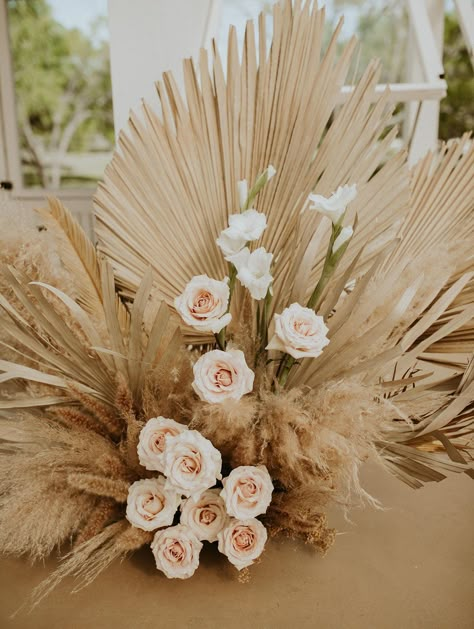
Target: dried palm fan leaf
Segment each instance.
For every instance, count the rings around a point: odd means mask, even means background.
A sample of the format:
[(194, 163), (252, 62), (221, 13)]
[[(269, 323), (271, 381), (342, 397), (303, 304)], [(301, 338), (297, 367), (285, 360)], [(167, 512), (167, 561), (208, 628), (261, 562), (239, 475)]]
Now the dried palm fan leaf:
[[(170, 305), (196, 271), (218, 278), (226, 275), (226, 267), (216, 248), (215, 239), (225, 226), (229, 213), (239, 211), (237, 180), (253, 181), (270, 163), (277, 167), (277, 175), (256, 200), (256, 209), (266, 214), (269, 224), (261, 242), (278, 260), (274, 285), (276, 309), (284, 303), (319, 217), (300, 214), (310, 192), (315, 188), (323, 195), (348, 182), (357, 181), (361, 192), (354, 206), (361, 220), (357, 237), (363, 243), (377, 238), (406, 214), (409, 189), (402, 154), (382, 166), (395, 130), (380, 143), (376, 143), (391, 118), (387, 92), (372, 106), (380, 69), (372, 62), (346, 104), (337, 113), (340, 90), (346, 78), (356, 46), (352, 39), (338, 58), (335, 52), (341, 21), (326, 51), (322, 53), (324, 10), (310, 10), (309, 2), (302, 8), (292, 8), (290, 2), (274, 5), (274, 36), (268, 56), (265, 49), (264, 20), (260, 19), (258, 65), (253, 24), (248, 22), (241, 63), (236, 52), (235, 30), (230, 30), (226, 85), (219, 54), (214, 46), (212, 77), (205, 51), (199, 59), (199, 79), (192, 59), (183, 62), (187, 103), (183, 100), (170, 73), (164, 74), (164, 84), (157, 82), (162, 119), (144, 102), (140, 116), (133, 114), (127, 129), (121, 133), (116, 152), (94, 199), (100, 248), (112, 261), (120, 286), (133, 292), (147, 265), (155, 269), (163, 295)], [(303, 292), (311, 286), (314, 275), (303, 277)]]
[[(0, 399), (0, 494), (0, 549), (42, 557), (71, 536), (76, 544), (59, 569), (36, 593), (41, 599), (62, 577), (75, 573), (86, 585), (114, 559), (150, 541), (150, 533), (135, 529), (124, 516), (131, 482), (152, 480), (157, 466), (146, 472), (137, 451), (143, 425), (172, 418), (213, 442), (227, 474), (234, 467), (265, 465), (276, 492), (263, 520), (271, 532), (302, 538), (325, 552), (335, 539), (323, 511), (330, 501), (346, 507), (373, 501), (359, 481), (359, 466), (371, 456), (413, 488), (455, 472), (472, 472), (470, 440), (473, 430), (474, 273), (468, 239), (474, 223), (474, 149), (467, 136), (428, 156), (409, 172), (404, 152), (387, 157), (396, 129), (386, 132), (391, 116), (388, 92), (374, 96), (380, 68), (372, 62), (346, 102), (340, 106), (340, 89), (345, 82), (356, 46), (353, 40), (337, 55), (338, 26), (326, 50), (322, 50), (324, 12), (311, 4), (286, 0), (273, 8), (273, 43), (267, 53), (264, 17), (259, 17), (257, 43), (252, 22), (247, 24), (242, 55), (239, 59), (235, 29), (230, 28), (226, 72), (214, 44), (211, 71), (206, 51), (200, 53), (197, 70), (192, 60), (184, 61), (184, 97), (169, 72), (157, 84), (160, 114), (146, 103), (132, 116), (95, 199), (100, 255), (58, 200), (41, 214), (58, 234), (58, 247), (64, 267), (77, 273), (76, 296), (6, 265), (1, 271), (8, 290), (0, 298), (4, 334), (0, 364), (0, 382), (8, 386)], [(250, 198), (242, 205), (240, 180), (263, 182), (251, 202), (269, 224), (256, 243), (274, 254), (273, 288), (261, 303), (236, 286), (228, 333), (248, 374), (254, 369), (252, 394), (215, 405), (199, 393), (197, 366), (215, 342), (210, 332), (178, 325), (171, 308), (189, 280), (200, 273), (219, 280), (234, 269), (226, 264), (215, 242), (231, 215), (249, 207)], [(294, 362), (262, 358), (267, 340), (266, 322), (292, 302), (307, 303), (325, 319), (329, 344), (319, 356)], [(325, 276), (327, 260), (335, 254), (335, 227), (307, 207), (311, 192), (327, 197), (340, 186), (357, 183), (357, 194), (343, 219), (354, 224), (340, 264)], [(26, 526), (16, 533), (11, 525), (28, 501), (29, 486), (49, 504), (52, 516), (38, 532)], [(68, 503), (57, 529), (57, 488)], [(36, 483), (29, 483), (32, 459), (37, 473)], [(226, 350), (226, 329), (216, 343)], [(221, 368), (220, 378), (231, 380), (231, 371)], [(270, 181), (269, 163), (278, 171)]]
[[(100, 245), (113, 264), (122, 288), (132, 291), (147, 264), (156, 269), (164, 296), (170, 305), (196, 271), (220, 278), (227, 272), (214, 242), (229, 214), (238, 210), (237, 180), (252, 180), (272, 162), (278, 174), (256, 199), (255, 208), (267, 216), (268, 225), (261, 242), (278, 260), (274, 278), (272, 310), (278, 312), (291, 300), (307, 300), (321, 271), (329, 228), (316, 213), (301, 213), (311, 190), (325, 195), (346, 183), (357, 181), (359, 194), (349, 211), (359, 219), (349, 253), (325, 292), (321, 312), (329, 318), (331, 345), (319, 359), (304, 362), (289, 384), (317, 387), (329, 379), (355, 375), (372, 384), (382, 380), (387, 387), (394, 364), (398, 364), (394, 380), (423, 357), (425, 374), (431, 370), (426, 350), (453, 352), (467, 355), (455, 372), (461, 374), (472, 346), (472, 277), (465, 273), (473, 261), (463, 258), (462, 234), (473, 233), (474, 152), (467, 137), (444, 147), (440, 153), (427, 155), (408, 175), (403, 152), (386, 161), (386, 155), (396, 129), (379, 140), (391, 117), (386, 94), (373, 98), (379, 73), (376, 64), (370, 65), (345, 105), (338, 107), (340, 86), (344, 83), (355, 48), (352, 40), (337, 59), (334, 51), (340, 25), (323, 56), (321, 52), (324, 11), (285, 2), (274, 6), (274, 34), (270, 52), (265, 50), (264, 19), (259, 20), (259, 42), (256, 46), (253, 23), (248, 22), (241, 61), (237, 56), (235, 30), (229, 32), (227, 84), (217, 48), (213, 48), (212, 75), (205, 52), (200, 55), (199, 76), (191, 59), (184, 62), (186, 101), (180, 95), (172, 76), (167, 73), (157, 87), (162, 115), (160, 119), (146, 103), (120, 137), (119, 146), (95, 198)], [(433, 265), (426, 257), (441, 246), (444, 255)], [(343, 290), (350, 280), (357, 280), (355, 290), (348, 295)], [(189, 331), (187, 340), (201, 343), (206, 340)], [(407, 351), (420, 334), (422, 343)], [(243, 302), (234, 300), (234, 314)], [(423, 279), (416, 264), (426, 271)]]

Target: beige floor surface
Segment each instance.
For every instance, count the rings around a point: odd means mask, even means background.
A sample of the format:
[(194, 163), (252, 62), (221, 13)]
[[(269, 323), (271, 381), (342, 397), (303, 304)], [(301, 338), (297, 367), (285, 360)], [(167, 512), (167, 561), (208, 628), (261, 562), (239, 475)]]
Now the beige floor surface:
[(474, 625), (474, 482), (463, 474), (414, 492), (377, 468), (369, 468), (365, 473), (366, 487), (385, 503), (386, 511), (363, 510), (353, 513), (351, 525), (336, 513), (331, 519), (341, 532), (333, 548), (324, 559), (307, 548), (287, 541), (271, 541), (261, 564), (253, 568), (251, 583), (244, 585), (234, 582), (232, 570), (213, 548), (205, 552), (199, 570), (192, 579), (184, 582), (167, 580), (154, 569), (151, 553), (145, 549), (127, 562), (114, 565), (90, 587), (74, 595), (69, 594), (72, 582), (64, 583), (30, 615), (21, 614), (9, 621), (10, 614), (18, 608), (33, 587), (50, 572), (56, 562), (30, 568), (24, 561), (8, 559), (0, 560), (0, 628), (17, 629), (306, 629), (472, 629)]

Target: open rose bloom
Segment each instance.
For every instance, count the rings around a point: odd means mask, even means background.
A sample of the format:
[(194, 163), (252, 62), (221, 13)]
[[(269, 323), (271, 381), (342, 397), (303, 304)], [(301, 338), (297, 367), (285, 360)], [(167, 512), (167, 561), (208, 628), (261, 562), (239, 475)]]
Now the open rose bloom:
[(175, 299), (175, 307), (185, 323), (202, 331), (217, 333), (231, 322), (231, 315), (228, 311), (229, 294), (228, 277), (221, 281), (214, 280), (205, 275), (201, 275), (193, 278), (186, 286), (183, 293)]
[(198, 499), (201, 493), (216, 484), (217, 480), (221, 478), (222, 457), (218, 450), (196, 430), (187, 430), (176, 436), (167, 438), (164, 453), (164, 473), (167, 478), (165, 487), (182, 495)]
[(230, 350), (226, 351), (214, 350), (203, 355), (195, 364), (193, 368), (194, 374), (193, 388), (199, 397), (204, 401), (212, 403), (223, 403), (228, 399), (238, 400), (244, 395), (252, 391), (254, 376), (253, 371), (247, 366), (243, 352), (239, 350)]
[(157, 568), (163, 572), (169, 578), (187, 579), (192, 576), (198, 567), (199, 563), (199, 555), (203, 545), (189, 528), (183, 525), (178, 525), (158, 532), (155, 536), (151, 545), (152, 552), (155, 558)]
[(232, 470), (228, 477), (223, 479), (223, 488), (221, 495), (224, 500), (229, 515), (241, 519), (253, 518), (266, 512), (271, 500), (273, 489), (271, 478), (265, 466), (241, 466)]
[(163, 454), (167, 437), (176, 436), (188, 428), (172, 419), (162, 417), (158, 417), (149, 419), (140, 434), (137, 451), (138, 453), (140, 464), (148, 470), (154, 470), (162, 472), (164, 468)]
[(139, 480), (132, 484), (129, 489), (127, 503), (126, 516), (129, 522), (136, 527), (148, 531), (152, 531), (162, 527), (172, 524), (175, 515), (182, 498), (176, 491), (170, 490), (165, 487), (165, 479), (161, 477)]
[(254, 563), (262, 553), (267, 539), (267, 532), (264, 526), (259, 520), (253, 518), (245, 520), (238, 520), (232, 519), (224, 530), (219, 533), (218, 540), (218, 548), (221, 553), (227, 556), (228, 560), (239, 570), (247, 567)]
[(266, 350), (277, 350), (285, 352), (295, 358), (318, 357), (329, 343), (327, 336), (329, 330), (321, 316), (316, 315), (314, 311), (294, 303), (283, 311), (280, 315), (275, 314), (275, 334), (267, 346)]
[(198, 539), (213, 542), (217, 540), (218, 534), (225, 526), (229, 518), (224, 501), (220, 494), (221, 490), (217, 488), (204, 491), (196, 501), (190, 498), (183, 502), (181, 506), (181, 511), (180, 522), (192, 530)]

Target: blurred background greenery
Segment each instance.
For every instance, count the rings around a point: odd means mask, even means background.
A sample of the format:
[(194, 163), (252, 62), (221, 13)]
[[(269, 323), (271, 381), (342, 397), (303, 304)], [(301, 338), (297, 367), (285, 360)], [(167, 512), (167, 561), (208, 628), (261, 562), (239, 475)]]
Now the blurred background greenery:
[[(113, 149), (114, 135), (106, 6), (106, 0), (82, 0), (78, 3), (61, 0), (8, 0), (7, 4), (14, 75), (18, 126), (20, 137), (24, 186), (47, 188), (96, 186)], [(382, 82), (404, 82), (408, 20), (403, 0), (328, 0), (328, 37), (340, 15), (346, 13), (346, 25), (342, 33), (341, 45), (353, 32), (363, 41), (357, 68), (361, 71), (372, 57), (379, 57), (384, 65)], [(456, 15), (452, 10), (445, 18), (444, 66), (448, 85), (448, 95), (441, 103), (439, 138), (444, 140), (454, 137), (474, 128), (474, 79), (472, 66), (458, 24)], [(261, 8), (271, 9), (271, 2), (234, 0), (222, 0), (227, 20), (243, 27), (246, 18), (255, 16)], [(74, 8), (76, 19), (64, 19), (67, 4)]]

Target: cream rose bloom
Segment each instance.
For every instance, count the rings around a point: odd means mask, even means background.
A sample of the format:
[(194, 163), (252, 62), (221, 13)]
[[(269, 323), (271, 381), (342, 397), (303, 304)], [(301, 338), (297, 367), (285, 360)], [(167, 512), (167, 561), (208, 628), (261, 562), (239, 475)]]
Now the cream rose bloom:
[(194, 276), (186, 286), (182, 294), (173, 300), (177, 311), (181, 316), (184, 322), (203, 332), (217, 333), (231, 322), (231, 314), (227, 312), (230, 293), (227, 278), (222, 281), (212, 279), (205, 275)]
[(257, 519), (251, 518), (252, 519), (240, 520), (231, 519), (229, 523), (218, 535), (218, 549), (222, 554), (226, 555), (229, 561), (239, 570), (251, 565), (262, 554), (267, 538), (267, 531), (261, 522)]
[(265, 298), (268, 290), (273, 280), (273, 278), (270, 272), (273, 256), (273, 254), (266, 252), (265, 248), (261, 247), (250, 253), (249, 247), (246, 247), (236, 254), (227, 259), (237, 268), (237, 277), (243, 286), (247, 288), (254, 299), (259, 300)]
[(347, 205), (355, 199), (357, 195), (357, 188), (356, 183), (352, 185), (341, 186), (328, 198), (321, 195), (317, 195), (313, 194), (309, 195), (310, 206), (309, 209), (317, 211), (331, 219), (334, 224), (338, 223), (343, 214), (345, 213)]
[(279, 350), (288, 353), (294, 358), (317, 357), (329, 343), (327, 336), (328, 329), (324, 322), (323, 317), (316, 315), (312, 309), (303, 307), (297, 303), (293, 303), (279, 315), (275, 313), (275, 333), (266, 348), (268, 350)]
[(181, 524), (163, 530), (156, 533), (152, 542), (151, 547), (156, 563), (157, 569), (161, 571), (169, 578), (187, 579), (193, 575), (199, 564), (199, 555), (203, 545), (189, 528)]
[(216, 484), (216, 480), (221, 479), (222, 458), (220, 453), (209, 440), (205, 438), (196, 430), (187, 430), (173, 437), (167, 437), (165, 444), (164, 457), (164, 473), (167, 478), (166, 483), (167, 489), (195, 499), (199, 498), (201, 493)]
[(191, 529), (198, 539), (213, 542), (217, 540), (218, 533), (225, 527), (228, 522), (228, 517), (223, 499), (220, 495), (220, 489), (209, 489), (201, 494), (197, 501), (190, 498), (183, 502), (181, 506), (181, 512), (180, 523)]
[(229, 399), (239, 400), (244, 395), (252, 391), (254, 379), (254, 373), (247, 365), (242, 351), (232, 349), (227, 351), (215, 350), (207, 352), (198, 359), (193, 368), (194, 376), (193, 388), (201, 400), (211, 403), (221, 403)]
[(129, 487), (126, 512), (126, 518), (132, 525), (146, 531), (152, 531), (165, 526), (172, 524), (175, 514), (181, 501), (180, 495), (176, 492), (165, 487), (165, 480), (162, 476), (158, 478), (143, 479), (135, 482)]
[(241, 466), (232, 470), (228, 477), (223, 479), (223, 489), (220, 494), (224, 500), (228, 514), (239, 519), (245, 519), (252, 518), (265, 513), (271, 501), (273, 489), (271, 478), (265, 466)]
[(148, 470), (154, 470), (162, 472), (164, 468), (163, 455), (166, 437), (171, 436), (175, 436), (188, 428), (172, 419), (161, 417), (152, 418), (148, 421), (140, 432), (137, 450), (140, 464)]

